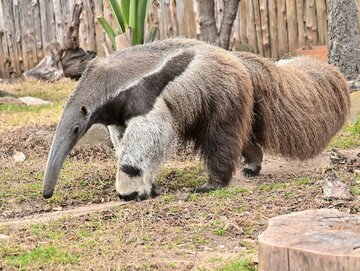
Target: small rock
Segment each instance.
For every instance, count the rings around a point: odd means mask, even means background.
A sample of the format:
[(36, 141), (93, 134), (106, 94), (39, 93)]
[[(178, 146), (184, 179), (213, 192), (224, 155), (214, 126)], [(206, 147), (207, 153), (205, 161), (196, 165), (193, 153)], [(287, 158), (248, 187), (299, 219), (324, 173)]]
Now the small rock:
[(219, 247), (218, 245), (219, 249), (225, 249), (225, 245), (219, 245)]
[(207, 246), (203, 246), (203, 250), (206, 251), (213, 251), (213, 248)]
[(64, 209), (60, 206), (58, 207), (53, 207), (52, 210), (55, 211), (60, 211)]
[(353, 198), (350, 191), (350, 187), (347, 185), (341, 182), (339, 178), (337, 177), (335, 173), (330, 173), (325, 177), (323, 187), (323, 198), (327, 200), (333, 200), (337, 199), (348, 200), (352, 200)]
[(112, 145), (108, 131), (107, 127), (101, 124), (94, 124), (89, 130), (81, 139), (78, 144), (80, 145), (84, 145), (88, 144), (92, 145), (99, 144), (99, 143), (104, 145), (111, 146), (113, 146)]
[(50, 102), (43, 100), (39, 98), (37, 98), (26, 96), (28, 97), (22, 97), (18, 99), (27, 105), (32, 105), (30, 106), (37, 105), (46, 105), (50, 104)]
[(13, 157), (11, 158), (13, 158), (15, 162), (22, 162), (26, 160), (26, 157), (24, 153), (17, 151), (15, 151)]
[(8, 239), (9, 237), (9, 236), (4, 234), (0, 234), (0, 239)]

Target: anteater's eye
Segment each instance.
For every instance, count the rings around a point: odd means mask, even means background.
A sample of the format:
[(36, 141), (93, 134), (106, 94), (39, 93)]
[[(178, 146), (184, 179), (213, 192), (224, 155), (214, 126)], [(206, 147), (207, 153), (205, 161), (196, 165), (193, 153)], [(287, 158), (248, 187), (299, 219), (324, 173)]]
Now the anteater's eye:
[(75, 126), (73, 129), (73, 134), (77, 135), (79, 132), (79, 126)]
[(84, 106), (83, 105), (80, 109), (80, 111), (83, 115), (87, 116), (85, 115), (89, 115), (87, 114), (89, 113), (87, 108)]

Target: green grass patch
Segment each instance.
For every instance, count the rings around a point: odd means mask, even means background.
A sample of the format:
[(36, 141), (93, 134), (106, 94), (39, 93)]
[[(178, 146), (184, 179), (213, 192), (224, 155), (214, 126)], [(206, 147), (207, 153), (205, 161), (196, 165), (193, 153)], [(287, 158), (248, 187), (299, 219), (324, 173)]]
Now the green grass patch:
[(224, 236), (228, 234), (228, 225), (224, 225), (221, 221), (215, 220), (212, 224), (213, 229), (212, 230), (213, 234), (220, 236)]
[(242, 258), (238, 260), (232, 261), (228, 263), (222, 267), (216, 270), (223, 271), (254, 271), (258, 270), (256, 268), (252, 266), (251, 259), (250, 257), (246, 258)]
[(351, 187), (351, 192), (354, 194), (352, 195), (360, 196), (360, 187)]
[(171, 190), (177, 190), (185, 187), (190, 188), (195, 188), (207, 182), (207, 176), (203, 167), (202, 163), (199, 161), (194, 161), (190, 164), (186, 163), (175, 167), (173, 166), (168, 166), (164, 168), (157, 178), (157, 183), (161, 186), (168, 188)]
[(330, 147), (335, 147), (345, 149), (352, 148), (360, 146), (360, 115), (358, 115), (355, 121), (349, 122), (343, 129), (333, 140), (330, 144)]
[(8, 104), (3, 104), (1, 105), (0, 106), (0, 112), (11, 113), (27, 112), (40, 113), (45, 109), (51, 108), (54, 106), (50, 104), (46, 105), (38, 105), (34, 106), (26, 105)]
[(76, 81), (63, 81), (52, 83), (41, 82), (33, 80), (29, 80), (16, 84), (4, 84), (0, 87), (5, 91), (15, 94), (17, 97), (21, 97), (28, 96), (40, 98), (46, 100), (55, 102), (62, 101), (66, 100), (76, 87), (77, 83)]
[(77, 256), (55, 247), (54, 246), (40, 245), (34, 249), (27, 251), (23, 251), (16, 253), (5, 255), (4, 260), (7, 265), (12, 266), (19, 268), (24, 268), (30, 266), (33, 268), (41, 268), (45, 267), (49, 264), (61, 264), (74, 263), (78, 262), (80, 258)]
[(247, 189), (243, 188), (239, 187), (240, 188), (235, 188), (233, 189), (229, 188), (225, 188), (217, 189), (213, 191), (209, 192), (209, 195), (220, 199), (233, 199), (239, 195), (240, 194), (248, 194), (251, 192)]
[(310, 178), (306, 177), (302, 177), (304, 178), (301, 178), (293, 180), (293, 182), (297, 185), (302, 186), (312, 184), (313, 182)]
[(267, 192), (275, 190), (281, 190), (285, 189), (288, 185), (287, 183), (272, 183), (270, 184), (264, 184), (257, 186), (258, 190), (262, 191)]

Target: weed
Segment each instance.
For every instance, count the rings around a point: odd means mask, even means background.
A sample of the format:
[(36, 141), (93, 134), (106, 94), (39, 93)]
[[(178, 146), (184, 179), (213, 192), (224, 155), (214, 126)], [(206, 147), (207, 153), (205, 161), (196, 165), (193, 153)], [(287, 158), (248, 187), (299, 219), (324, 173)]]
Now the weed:
[(343, 129), (334, 139), (330, 144), (330, 147), (336, 147), (345, 149), (352, 148), (360, 146), (360, 114), (359, 114), (354, 122), (349, 122)]
[(4, 259), (6, 264), (12, 266), (16, 267), (23, 268), (30, 265), (35, 265), (41, 269), (49, 264), (56, 263), (64, 264), (69, 263), (75, 263), (79, 261), (79, 257), (71, 254), (53, 246), (41, 245), (30, 251), (24, 251), (16, 253), (5, 255)]
[(295, 179), (293, 182), (298, 185), (300, 186), (307, 185), (313, 183), (313, 182), (310, 178), (306, 177), (302, 177), (304, 178)]
[(218, 269), (220, 271), (253, 271), (257, 270), (257, 269), (253, 267), (251, 262), (251, 258), (244, 258), (228, 263), (224, 266)]

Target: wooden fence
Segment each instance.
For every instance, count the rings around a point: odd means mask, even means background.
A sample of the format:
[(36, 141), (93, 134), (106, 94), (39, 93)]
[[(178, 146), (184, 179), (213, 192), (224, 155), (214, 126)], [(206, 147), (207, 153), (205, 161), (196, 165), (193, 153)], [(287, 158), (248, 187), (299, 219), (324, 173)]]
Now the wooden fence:
[[(307, 45), (322, 45), (326, 43), (327, 37), (327, 23), (326, 0), (241, 0), (231, 39), (231, 49), (247, 50), (277, 59), (300, 47)], [(46, 45), (56, 38), (61, 44), (65, 37), (71, 18), (71, 11), (74, 4), (81, 0), (0, 0), (0, 78), (16, 76), (33, 67), (41, 60), (46, 52)], [(159, 24), (160, 30), (158, 39), (179, 36), (194, 38), (201, 38), (198, 24), (197, 1), (189, 0), (153, 0), (148, 22)], [(84, 7), (81, 17), (80, 32), (80, 46), (87, 50), (94, 51), (100, 56), (104, 55), (104, 44), (110, 44), (101, 26), (95, 17), (103, 15), (113, 22), (112, 15), (106, 0), (82, 0)], [(217, 25), (220, 26), (225, 0), (215, 0), (215, 4)]]

